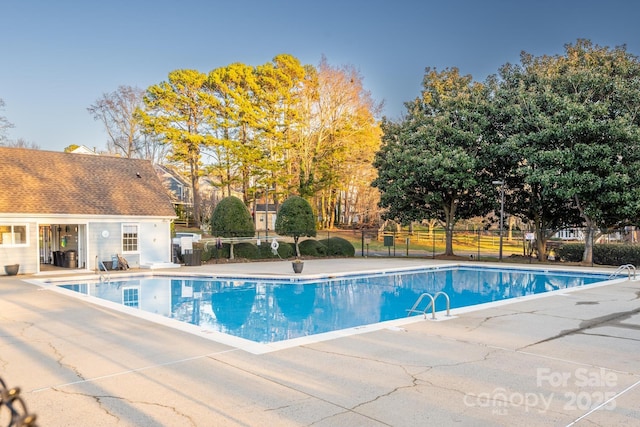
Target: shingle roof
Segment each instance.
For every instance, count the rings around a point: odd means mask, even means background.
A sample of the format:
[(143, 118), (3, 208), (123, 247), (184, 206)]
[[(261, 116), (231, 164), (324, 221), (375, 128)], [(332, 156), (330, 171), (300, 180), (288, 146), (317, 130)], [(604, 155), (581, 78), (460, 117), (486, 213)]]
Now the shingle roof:
[(156, 174), (151, 162), (144, 160), (14, 148), (0, 147), (0, 213), (39, 214), (119, 215), (167, 217), (175, 217), (175, 213), (169, 197)]

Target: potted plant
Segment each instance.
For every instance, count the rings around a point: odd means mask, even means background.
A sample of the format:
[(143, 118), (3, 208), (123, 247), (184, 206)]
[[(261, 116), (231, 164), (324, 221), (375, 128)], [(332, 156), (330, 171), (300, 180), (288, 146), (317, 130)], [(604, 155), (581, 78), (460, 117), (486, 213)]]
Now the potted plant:
[(5, 265), (4, 267), (5, 273), (9, 276), (17, 275), (19, 270), (19, 264), (12, 264), (8, 265)]
[(292, 261), (292, 265), (294, 273), (298, 273), (297, 274), (301, 273), (303, 269), (304, 263), (301, 259), (297, 258), (296, 259)]
[[(14, 264), (6, 264), (5, 263), (4, 268), (6, 275), (17, 275), (19, 270), (19, 265), (20, 264), (16, 263)], [(10, 262), (15, 260), (11, 260), (11, 258), (8, 254), (9, 250), (0, 246), (0, 252), (2, 252), (2, 256), (0, 256), (0, 259), (6, 262)]]

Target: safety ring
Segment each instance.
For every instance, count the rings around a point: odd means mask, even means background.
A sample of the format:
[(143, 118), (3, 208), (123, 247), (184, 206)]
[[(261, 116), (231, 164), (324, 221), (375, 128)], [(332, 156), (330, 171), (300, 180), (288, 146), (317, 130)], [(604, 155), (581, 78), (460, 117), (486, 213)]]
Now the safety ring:
[(271, 244), (271, 247), (273, 250), (277, 250), (279, 248), (279, 244), (274, 238)]

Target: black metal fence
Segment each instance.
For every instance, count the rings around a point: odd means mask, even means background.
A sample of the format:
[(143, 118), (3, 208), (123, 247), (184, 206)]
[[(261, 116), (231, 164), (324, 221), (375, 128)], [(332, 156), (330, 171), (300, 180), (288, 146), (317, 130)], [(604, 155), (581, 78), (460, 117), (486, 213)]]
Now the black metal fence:
[[(444, 256), (446, 252), (446, 237), (444, 229), (411, 231), (385, 231), (374, 229), (364, 230), (319, 230), (313, 240), (326, 240), (325, 244), (331, 244), (332, 237), (340, 237), (349, 241), (355, 247), (355, 256), (416, 257), (436, 258)], [(527, 259), (536, 259), (538, 250), (533, 233), (519, 230), (482, 230), (457, 229), (452, 232), (452, 249), (455, 256), (477, 260), (523, 257)], [(564, 244), (585, 242), (585, 231), (578, 229), (566, 229), (554, 234), (546, 243), (545, 251), (550, 260), (554, 260), (556, 249)], [(597, 235), (594, 244), (603, 243), (626, 245), (637, 244), (640, 239), (640, 234), (636, 230), (623, 229)], [(267, 234), (261, 231), (252, 237), (222, 239), (222, 242), (261, 242), (262, 245), (269, 244), (275, 239), (280, 242), (294, 242), (292, 237), (280, 236), (270, 230)], [(203, 239), (206, 250), (217, 244), (218, 238)], [(303, 236), (300, 241), (307, 240)]]
[[(501, 234), (500, 230), (473, 230), (460, 229), (452, 231), (452, 248), (454, 255), (473, 259), (519, 257), (536, 258), (538, 249), (533, 232), (529, 232), (517, 230), (504, 230)], [(353, 233), (360, 236), (360, 243), (357, 247), (357, 251), (363, 256), (382, 255), (386, 256), (425, 257), (435, 258), (446, 254), (446, 235), (444, 229), (429, 231), (394, 231), (362, 230)], [(551, 261), (555, 259), (557, 249), (562, 245), (574, 243), (585, 243), (585, 232), (580, 229), (567, 229), (553, 234), (547, 241), (544, 250)], [(628, 229), (621, 229), (603, 233), (597, 233), (592, 244), (606, 244), (634, 245), (638, 244), (640, 237), (637, 231)]]

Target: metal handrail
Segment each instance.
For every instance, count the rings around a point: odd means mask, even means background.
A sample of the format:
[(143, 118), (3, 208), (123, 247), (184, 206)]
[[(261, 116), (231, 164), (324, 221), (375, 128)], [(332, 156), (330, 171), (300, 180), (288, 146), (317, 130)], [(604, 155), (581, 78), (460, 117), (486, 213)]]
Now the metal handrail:
[(632, 264), (626, 264), (618, 267), (615, 272), (610, 275), (608, 279), (612, 279), (618, 276), (618, 274), (625, 270), (627, 270), (628, 274), (628, 280), (631, 280), (631, 275), (633, 272), (633, 278), (635, 281), (636, 277), (636, 267)]
[[(103, 261), (98, 260), (98, 256), (96, 256), (96, 264), (99, 276), (100, 283), (105, 282), (110, 282), (110, 275), (107, 268), (106, 267), (103, 262)], [(105, 272), (105, 274), (101, 274), (102, 268)]]
[[(450, 299), (448, 295), (444, 291), (439, 291), (433, 296), (429, 293), (422, 293), (414, 304), (411, 309), (407, 310), (408, 312), (407, 316), (409, 316), (415, 312), (422, 312), (426, 318), (427, 311), (431, 308), (432, 312), (432, 319), (436, 319), (435, 315), (436, 309), (436, 301), (440, 296), (444, 296), (446, 300), (446, 317), (450, 316)], [(419, 305), (426, 296), (431, 300), (423, 310), (419, 310), (418, 307)]]

